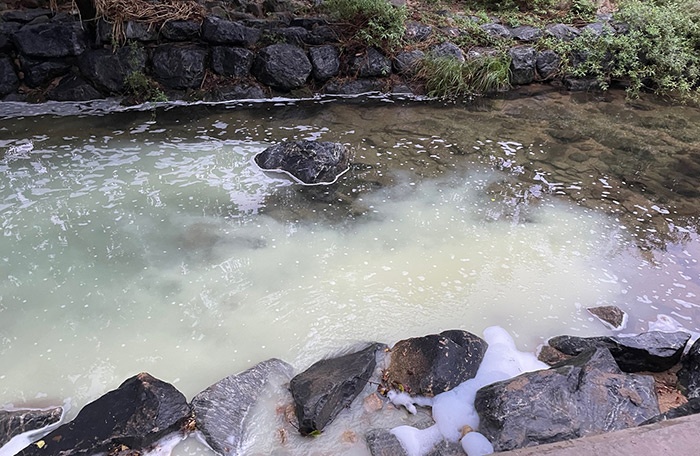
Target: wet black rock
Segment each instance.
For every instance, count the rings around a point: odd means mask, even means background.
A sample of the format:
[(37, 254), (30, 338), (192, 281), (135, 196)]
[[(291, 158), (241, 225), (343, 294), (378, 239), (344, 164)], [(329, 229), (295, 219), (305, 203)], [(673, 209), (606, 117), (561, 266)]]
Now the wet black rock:
[(337, 178), (349, 169), (349, 149), (343, 144), (331, 142), (313, 141), (302, 141), (284, 142), (268, 148), (255, 156), (254, 160), (259, 167), (265, 170), (285, 172), (301, 182), (308, 185), (329, 184), (335, 182)]
[(597, 434), (636, 426), (659, 413), (653, 378), (649, 376), (622, 373), (607, 349), (591, 349), (555, 368), (522, 374), (514, 378), (486, 386), (476, 393), (475, 407), (480, 418), (479, 431), (492, 442), (496, 451), (503, 451)]
[(533, 42), (537, 41), (542, 38), (544, 34), (542, 30), (538, 28), (530, 26), (521, 26), (510, 29), (513, 38), (519, 41), (528, 42)]
[(577, 28), (564, 24), (554, 24), (546, 27), (546, 34), (554, 38), (565, 41), (570, 41), (579, 36), (581, 32)]
[(160, 30), (163, 37), (171, 41), (185, 41), (197, 39), (200, 35), (200, 26), (196, 21), (182, 20), (176, 20), (172, 21), (169, 21), (164, 24)]
[(115, 52), (109, 49), (99, 49), (86, 51), (79, 59), (79, 67), (82, 75), (96, 86), (101, 88), (112, 94), (119, 94), (124, 92), (126, 78), (134, 73), (144, 73), (147, 59), (146, 50), (140, 47), (125, 46), (120, 48)]
[(493, 37), (504, 39), (511, 39), (512, 35), (511, 31), (504, 25), (495, 23), (485, 24), (480, 27), (484, 32)]
[(402, 52), (396, 55), (393, 60), (393, 69), (399, 74), (412, 76), (418, 69), (418, 65), (425, 56), (424, 52), (420, 50), (411, 50)]
[(16, 91), (19, 86), (19, 79), (13, 65), (12, 60), (8, 57), (0, 57), (0, 97)]
[(274, 42), (282, 42), (299, 46), (309, 43), (311, 33), (306, 29), (302, 27), (285, 27), (274, 30), (271, 34), (273, 38)]
[(684, 394), (689, 398), (700, 398), (700, 339), (697, 339), (691, 347), (686, 355), (682, 359), (682, 367), (677, 373), (679, 382), (684, 390)]
[(384, 375), (384, 381), (388, 387), (402, 389), (413, 395), (433, 396), (451, 389), (465, 381), (475, 376), (488, 345), (483, 339), (466, 331), (450, 330), (439, 334), (407, 339), (397, 342), (391, 350), (391, 362)]
[(313, 77), (319, 81), (324, 81), (329, 79), (338, 75), (340, 67), (339, 53), (336, 47), (332, 45), (324, 45), (312, 47), (309, 50), (310, 61), (313, 68)]
[(42, 439), (43, 445), (32, 444), (20, 452), (20, 456), (65, 456), (108, 453), (125, 447), (133, 451), (141, 451), (167, 435), (181, 430), (191, 418), (191, 412), (184, 396), (172, 385), (157, 379), (146, 373), (141, 373), (127, 380), (115, 390), (109, 392), (84, 407), (74, 420), (57, 428)]
[(240, 84), (236, 84), (229, 86), (220, 86), (218, 87), (206, 97), (206, 101), (222, 101), (248, 99), (262, 99), (267, 97), (264, 91), (260, 86), (245, 82)]
[(599, 319), (611, 329), (616, 330), (622, 329), (624, 325), (626, 316), (625, 312), (615, 306), (599, 306), (597, 307), (587, 308), (587, 311)]
[(536, 68), (539, 79), (544, 80), (551, 78), (556, 75), (559, 71), (561, 60), (560, 56), (554, 50), (545, 50), (538, 53), (536, 59)]
[(312, 70), (312, 66), (304, 50), (298, 46), (287, 44), (275, 44), (266, 47), (260, 50), (257, 55), (252, 68), (252, 72), (259, 81), (276, 89), (287, 91), (301, 87), (305, 84)]
[(626, 372), (639, 372), (643, 371), (660, 372), (669, 369), (679, 362), (690, 335), (683, 332), (668, 333), (656, 331), (652, 331), (633, 336), (624, 337), (610, 336), (589, 337), (565, 336), (557, 336), (548, 341), (549, 345), (568, 355), (577, 355), (591, 348), (608, 348), (621, 369)]
[(104, 96), (88, 82), (78, 75), (70, 74), (61, 79), (57, 86), (50, 90), (47, 95), (47, 99), (58, 101), (86, 101), (104, 98)]
[(191, 403), (196, 422), (197, 429), (201, 432), (208, 445), (217, 453), (225, 456), (243, 454), (246, 442), (246, 431), (251, 421), (250, 411), (260, 397), (266, 390), (266, 386), (271, 382), (277, 382), (286, 383), (292, 376), (293, 368), (287, 363), (278, 359), (271, 359), (260, 363), (241, 373), (227, 377), (217, 382), (195, 396)]
[(360, 351), (334, 358), (319, 361), (292, 379), (290, 383), (290, 388), (295, 404), (295, 410), (299, 426), (299, 432), (304, 436), (324, 429), (344, 408), (348, 407), (364, 388), (372, 376), (375, 369), (377, 352), (386, 348), (383, 344), (374, 343)]
[(55, 59), (43, 60), (21, 57), (20, 63), (24, 77), (23, 81), (28, 87), (35, 88), (40, 86), (59, 76), (67, 74), (71, 67), (71, 63), (63, 59)]
[(4, 22), (16, 22), (25, 24), (33, 21), (42, 16), (49, 18), (53, 13), (49, 9), (35, 8), (33, 9), (25, 9), (5, 11), (1, 16)]
[(211, 67), (214, 72), (221, 75), (237, 78), (244, 78), (248, 76), (254, 59), (254, 54), (250, 51), (244, 48), (223, 46), (217, 46), (212, 48), (211, 55)]
[(564, 86), (569, 90), (575, 92), (583, 92), (599, 90), (600, 88), (600, 82), (595, 78), (577, 78), (567, 77), (563, 79)]
[(259, 29), (248, 27), (239, 22), (225, 20), (214, 16), (209, 16), (202, 22), (201, 35), (204, 40), (214, 44), (250, 47), (260, 39), (261, 33)]
[(641, 425), (645, 425), (667, 420), (700, 413), (700, 397), (696, 397), (689, 400), (689, 401), (682, 405), (644, 421)]
[(0, 448), (14, 437), (23, 433), (39, 430), (48, 426), (58, 423), (62, 416), (63, 412), (62, 406), (46, 409), (5, 410), (0, 410)]
[(435, 46), (434, 46), (429, 50), (428, 54), (433, 58), (452, 58), (456, 59), (461, 62), (465, 61), (464, 53), (456, 44), (449, 42), (444, 42), (440, 44)]
[(13, 46), (12, 36), (22, 27), (19, 23), (11, 22), (0, 22), (0, 51), (6, 51), (10, 50)]
[(150, 42), (158, 39), (158, 32), (157, 28), (144, 22), (128, 21), (124, 25), (124, 35), (127, 41), (131, 41)]
[(59, 23), (50, 22), (36, 25), (28, 25), (20, 29), (13, 37), (16, 47), (21, 55), (30, 57), (53, 58), (76, 56), (82, 53), (87, 47), (87, 34), (79, 22)]
[(353, 56), (350, 62), (350, 73), (360, 78), (379, 77), (385, 77), (391, 74), (391, 60), (385, 56), (376, 48), (370, 48), (364, 53)]
[(582, 30), (583, 33), (590, 33), (598, 37), (605, 35), (611, 35), (616, 33), (615, 29), (609, 24), (605, 22), (596, 22), (586, 25)]
[(155, 48), (152, 57), (153, 72), (155, 79), (169, 89), (191, 89), (200, 87), (205, 74), (207, 53), (207, 49), (189, 45), (183, 46), (172, 44), (165, 44)]
[(527, 46), (510, 48), (508, 52), (511, 59), (510, 69), (511, 73), (511, 82), (516, 85), (528, 84), (534, 81), (535, 76), (537, 51), (533, 47)]

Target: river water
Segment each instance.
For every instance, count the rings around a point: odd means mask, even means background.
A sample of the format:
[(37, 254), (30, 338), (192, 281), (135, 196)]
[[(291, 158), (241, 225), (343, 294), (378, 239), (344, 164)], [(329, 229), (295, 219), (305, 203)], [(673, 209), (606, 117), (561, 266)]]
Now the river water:
[[(270, 357), (285, 359), (301, 371), (317, 359), (358, 342), (374, 340), (390, 344), (401, 339), (458, 327), (479, 334), (486, 326), (501, 325), (513, 334), (520, 349), (533, 350), (547, 338), (559, 334), (609, 334), (608, 330), (585, 310), (588, 306), (617, 305), (630, 315), (624, 334), (656, 328), (700, 331), (700, 243), (697, 235), (700, 164), (700, 110), (650, 98), (627, 103), (618, 93), (594, 96), (547, 91), (523, 97), (452, 104), (379, 99), (282, 101), (259, 104), (170, 106), (139, 111), (97, 112), (56, 104), (53, 113), (28, 113), (28, 106), (7, 104), (0, 112), (0, 321), (0, 405), (20, 407), (67, 404), (70, 418), (84, 405), (142, 370), (177, 386), (189, 398), (212, 383)], [(262, 149), (286, 139), (336, 140), (353, 146), (352, 169), (331, 187), (301, 187), (282, 176), (261, 172), (251, 160)], [(176, 449), (175, 454), (210, 454), (190, 439)], [(362, 455), (362, 442), (347, 444)]]

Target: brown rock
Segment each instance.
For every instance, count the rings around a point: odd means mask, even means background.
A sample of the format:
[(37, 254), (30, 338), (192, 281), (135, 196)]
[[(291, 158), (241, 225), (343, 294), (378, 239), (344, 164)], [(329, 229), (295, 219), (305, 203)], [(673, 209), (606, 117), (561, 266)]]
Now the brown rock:
[(616, 330), (623, 329), (626, 323), (626, 315), (624, 311), (615, 306), (601, 306), (597, 307), (587, 308), (590, 313), (599, 319), (607, 326), (611, 329)]

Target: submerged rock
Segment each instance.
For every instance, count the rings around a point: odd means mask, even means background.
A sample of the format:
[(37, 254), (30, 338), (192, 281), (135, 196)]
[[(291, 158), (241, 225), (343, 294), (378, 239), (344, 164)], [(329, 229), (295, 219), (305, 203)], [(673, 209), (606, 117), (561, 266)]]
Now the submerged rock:
[(586, 309), (590, 313), (599, 319), (611, 329), (615, 330), (619, 330), (624, 328), (626, 321), (626, 315), (624, 311), (615, 306), (600, 306)]
[(250, 422), (250, 410), (264, 391), (267, 384), (275, 377), (288, 381), (294, 369), (289, 364), (278, 359), (268, 359), (241, 373), (227, 377), (212, 385), (194, 397), (191, 404), (195, 418), (197, 429), (201, 432), (209, 446), (218, 453), (225, 456), (242, 454), (246, 438), (246, 430)]
[(382, 378), (389, 388), (402, 389), (413, 395), (433, 396), (452, 389), (467, 380), (475, 376), (488, 346), (484, 340), (477, 336), (468, 332), (459, 330), (453, 330), (417, 338), (406, 339), (396, 343), (391, 351), (391, 362)]
[(38, 430), (57, 423), (61, 419), (63, 412), (63, 407), (55, 407), (47, 409), (0, 410), (0, 448), (14, 437), (24, 433)]
[(20, 456), (56, 456), (89, 455), (100, 453), (109, 453), (125, 449), (139, 451), (144, 450), (167, 435), (183, 429), (191, 418), (191, 411), (184, 396), (172, 385), (155, 378), (146, 373), (141, 373), (123, 382), (116, 390), (109, 392), (84, 407), (74, 420), (61, 426), (50, 433), (40, 441), (29, 446), (20, 452)]
[(349, 169), (349, 149), (343, 144), (331, 142), (311, 141), (298, 141), (284, 142), (268, 148), (255, 156), (255, 163), (261, 168), (265, 170), (285, 172), (304, 184), (314, 185), (322, 184), (326, 185), (334, 183), (338, 177)]
[(292, 379), (290, 383), (290, 389), (294, 400), (299, 432), (303, 435), (308, 435), (324, 429), (344, 408), (349, 406), (365, 387), (373, 373), (376, 366), (376, 352), (385, 348), (384, 344), (374, 343), (360, 351), (334, 358), (319, 361)]
[(553, 338), (548, 341), (549, 345), (568, 355), (577, 355), (590, 348), (608, 348), (621, 369), (626, 372), (639, 372), (643, 371), (660, 372), (670, 368), (679, 362), (690, 335), (683, 332), (668, 333), (656, 331), (652, 331), (633, 336), (626, 337), (608, 336), (593, 337), (559, 336)]
[(650, 376), (622, 373), (607, 348), (596, 348), (587, 351), (555, 368), (522, 374), (514, 378), (483, 387), (476, 394), (475, 407), (481, 420), (478, 430), (492, 442), (496, 451), (504, 451), (633, 427), (658, 414), (659, 408), (654, 387), (654, 379)]

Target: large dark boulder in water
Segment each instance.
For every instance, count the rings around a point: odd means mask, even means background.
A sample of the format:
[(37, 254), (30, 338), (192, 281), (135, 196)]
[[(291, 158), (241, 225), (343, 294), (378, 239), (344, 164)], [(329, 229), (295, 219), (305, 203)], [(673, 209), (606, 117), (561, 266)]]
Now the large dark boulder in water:
[(295, 410), (299, 426), (299, 432), (303, 435), (308, 435), (322, 430), (345, 408), (349, 406), (367, 384), (374, 371), (376, 364), (377, 351), (385, 348), (384, 344), (374, 343), (360, 351), (334, 358), (319, 361), (292, 379), (290, 383), (290, 388), (295, 404)]
[(62, 416), (63, 412), (63, 407), (55, 407), (46, 409), (0, 410), (0, 448), (14, 437), (24, 433), (38, 430), (54, 424), (58, 423)]
[(413, 395), (433, 396), (452, 389), (467, 380), (474, 378), (488, 346), (484, 340), (477, 336), (468, 332), (459, 330), (453, 330), (435, 334), (402, 340), (396, 343), (391, 351), (391, 362), (382, 378), (389, 388), (402, 389)]
[(261, 49), (258, 53), (252, 68), (252, 72), (257, 79), (262, 83), (279, 90), (288, 91), (303, 86), (311, 74), (313, 67), (305, 51), (300, 47), (290, 44), (274, 44)]
[(634, 336), (620, 337), (614, 336), (588, 337), (566, 336), (557, 336), (548, 341), (549, 345), (568, 355), (577, 355), (590, 348), (608, 348), (621, 369), (626, 372), (640, 372), (644, 371), (659, 372), (669, 369), (679, 362), (690, 335), (683, 332), (668, 333), (656, 331), (651, 331)]
[(157, 379), (146, 373), (141, 373), (128, 379), (117, 388), (85, 406), (74, 420), (61, 426), (50, 433), (41, 440), (42, 444), (34, 443), (20, 452), (20, 456), (59, 456), (88, 455), (118, 451), (125, 447), (131, 450), (142, 451), (167, 435), (183, 429), (192, 417), (191, 411), (184, 396), (172, 385)]
[(241, 373), (227, 377), (212, 385), (195, 396), (192, 401), (192, 407), (195, 417), (197, 429), (201, 432), (208, 445), (217, 453), (225, 456), (243, 454), (246, 440), (246, 430), (251, 420), (250, 410), (264, 392), (266, 387), (272, 380), (280, 379), (285, 382), (289, 381), (293, 372), (292, 366), (278, 359), (271, 359), (260, 363)]
[(608, 350), (599, 348), (590, 350), (551, 369), (525, 373), (513, 378), (483, 387), (476, 393), (475, 408), (480, 418), (479, 431), (491, 441), (496, 451), (505, 451), (524, 447), (565, 440), (633, 427), (658, 414), (659, 408), (654, 386), (654, 380), (651, 376), (622, 373)]
[(302, 140), (298, 141), (284, 142), (268, 148), (256, 155), (254, 160), (259, 167), (265, 170), (281, 172), (285, 172), (304, 184), (310, 185), (325, 184), (333, 184), (337, 178), (349, 169), (349, 149), (341, 143)]

